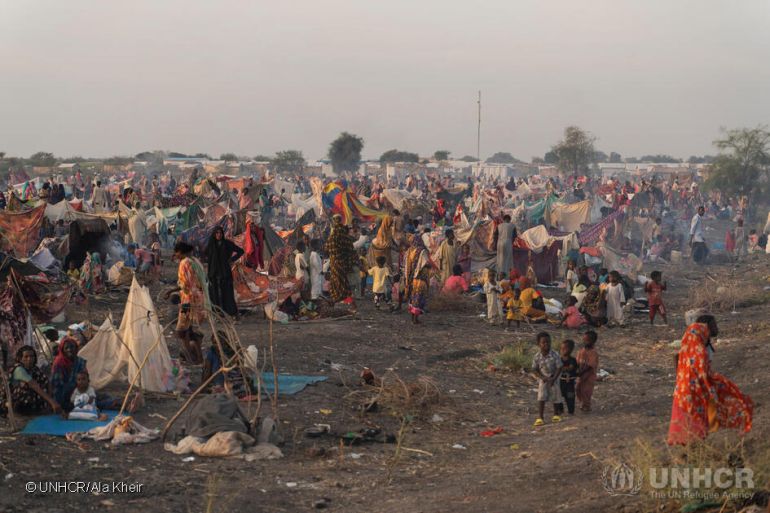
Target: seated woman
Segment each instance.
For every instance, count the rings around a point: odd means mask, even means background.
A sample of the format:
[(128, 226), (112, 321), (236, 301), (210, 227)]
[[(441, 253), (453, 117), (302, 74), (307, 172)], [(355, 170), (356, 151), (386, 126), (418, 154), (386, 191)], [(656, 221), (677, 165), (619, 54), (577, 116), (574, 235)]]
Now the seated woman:
[(442, 294), (449, 295), (459, 295), (464, 292), (468, 292), (469, 288), (468, 284), (463, 277), (463, 270), (461, 264), (456, 264), (453, 268), (453, 275), (448, 278), (445, 282), (442, 290)]
[(520, 310), (521, 314), (532, 320), (540, 320), (545, 319), (546, 313), (544, 306), (540, 309), (534, 304), (539, 302), (542, 306), (542, 295), (529, 283), (531, 283), (529, 279), (525, 277), (520, 279), (520, 285), (521, 293), (520, 297), (521, 305)]
[[(11, 372), (9, 381), (11, 397), (14, 411), (23, 414), (36, 414), (43, 413), (50, 407), (56, 414), (62, 411), (58, 402), (48, 394), (48, 380), (45, 374), (37, 366), (37, 355), (35, 350), (32, 346), (26, 345), (19, 348), (16, 354), (16, 363)], [(0, 389), (0, 395), (3, 395), (3, 399), (0, 403), (0, 409), (5, 408), (6, 402), (4, 396), (4, 392)]]
[(58, 352), (53, 362), (51, 373), (51, 386), (52, 394), (57, 403), (60, 404), (65, 411), (70, 411), (73, 406), (70, 400), (73, 392), (76, 388), (77, 375), (81, 372), (87, 372), (86, 361), (82, 358), (77, 356), (78, 348), (77, 341), (72, 337), (68, 336), (62, 339), (59, 345)]
[(562, 326), (563, 326), (569, 329), (577, 329), (588, 323), (579, 311), (577, 306), (577, 299), (572, 295), (567, 302), (567, 308), (562, 313), (563, 317)]

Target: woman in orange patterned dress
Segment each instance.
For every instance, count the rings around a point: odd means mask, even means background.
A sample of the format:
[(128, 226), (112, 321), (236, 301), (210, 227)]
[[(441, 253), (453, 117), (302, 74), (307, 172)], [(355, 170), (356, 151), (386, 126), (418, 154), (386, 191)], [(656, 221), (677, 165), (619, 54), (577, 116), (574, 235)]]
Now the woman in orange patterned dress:
[(206, 273), (200, 261), (192, 255), (194, 247), (181, 241), (174, 246), (174, 258), (179, 260), (178, 277), (178, 288), (167, 292), (168, 297), (172, 292), (179, 291), (180, 299), (179, 311), (176, 332), (182, 343), (182, 349), (189, 362), (193, 364), (199, 364), (203, 362), (201, 344), (203, 339), (203, 335), (200, 330), (200, 324), (205, 320), (207, 312), (211, 310)]
[(725, 377), (711, 370), (710, 353), (711, 346), (710, 339), (718, 335), (718, 328), (714, 317), (710, 315), (703, 315), (694, 323), (687, 327), (678, 356), (677, 372), (668, 439), (670, 445), (685, 445), (698, 439), (704, 439), (708, 433), (714, 432), (721, 428), (741, 429), (744, 433), (750, 431), (752, 423), (753, 403), (750, 397), (741, 393), (737, 385)]

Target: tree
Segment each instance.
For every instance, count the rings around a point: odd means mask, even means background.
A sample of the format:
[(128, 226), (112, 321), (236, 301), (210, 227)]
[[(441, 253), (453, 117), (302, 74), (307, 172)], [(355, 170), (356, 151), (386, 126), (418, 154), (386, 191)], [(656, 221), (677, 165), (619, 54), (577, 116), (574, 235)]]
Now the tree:
[(612, 163), (622, 163), (623, 161), (621, 154), (620, 154), (616, 152), (611, 152), (609, 158), (609, 162)]
[(559, 159), (558, 160), (558, 156), (555, 151), (551, 150), (551, 151), (546, 152), (543, 159), (546, 164), (557, 164)]
[(433, 158), (438, 161), (444, 161), (449, 160), (449, 157), (451, 152), (447, 150), (436, 150), (438, 151), (434, 152)]
[(364, 144), (364, 139), (348, 132), (342, 132), (330, 145), (328, 152), (328, 156), (332, 163), (334, 171), (354, 171), (358, 169)]
[(387, 151), (380, 156), (380, 162), (383, 163), (406, 162), (410, 162), (415, 163), (419, 162), (419, 155), (415, 153), (412, 153), (395, 149), (392, 149)]
[(705, 155), (701, 157), (695, 156), (690, 156), (687, 161), (690, 164), (706, 164), (710, 163), (714, 161), (715, 157), (711, 155)]
[(468, 155), (464, 155), (460, 160), (460, 161), (467, 162), (478, 162), (479, 160), (475, 157)]
[(531, 160), (531, 163), (536, 165), (540, 165), (545, 164), (545, 160), (541, 157), (535, 156), (533, 156)]
[(520, 161), (507, 152), (498, 152), (493, 155), (486, 160), (490, 163), (505, 164), (511, 164), (516, 163)]
[(753, 199), (762, 193), (762, 189), (767, 188), (770, 177), (770, 133), (765, 125), (751, 129), (734, 129), (726, 131), (724, 138), (714, 141), (714, 145), (719, 149), (720, 153), (714, 158), (706, 185), (706, 189), (718, 189), (728, 194), (748, 195), (750, 206)]
[(275, 157), (271, 159), (271, 163), (276, 170), (291, 173), (300, 173), (304, 169), (305, 163), (305, 159), (302, 152), (297, 150), (278, 151)]
[(219, 160), (230, 161), (238, 161), (238, 157), (236, 154), (229, 152), (231, 153), (224, 153), (220, 155)]
[(265, 155), (260, 154), (253, 157), (253, 160), (257, 162), (268, 162), (272, 161), (272, 157)]
[(608, 162), (609, 158), (605, 152), (601, 151), (598, 150), (594, 152), (594, 161), (598, 163), (604, 163)]
[(157, 150), (155, 151), (147, 151), (139, 153), (135, 155), (135, 159), (139, 161), (147, 162), (151, 164), (158, 165), (162, 165), (167, 156), (164, 151)]
[(563, 172), (575, 175), (582, 173), (588, 172), (589, 168), (595, 161), (595, 152), (593, 143), (597, 140), (592, 134), (575, 126), (567, 126), (564, 131), (564, 138), (551, 148), (558, 160), (558, 166)]
[(56, 159), (53, 153), (47, 152), (37, 152), (29, 157), (29, 162), (32, 166), (37, 167), (50, 167), (56, 164)]
[(2, 151), (0, 151), (0, 160), (1, 162), (4, 158), (6, 154), (6, 152)]
[(681, 160), (673, 157), (669, 155), (661, 154), (654, 155), (645, 155), (639, 158), (640, 162), (658, 163), (681, 163)]

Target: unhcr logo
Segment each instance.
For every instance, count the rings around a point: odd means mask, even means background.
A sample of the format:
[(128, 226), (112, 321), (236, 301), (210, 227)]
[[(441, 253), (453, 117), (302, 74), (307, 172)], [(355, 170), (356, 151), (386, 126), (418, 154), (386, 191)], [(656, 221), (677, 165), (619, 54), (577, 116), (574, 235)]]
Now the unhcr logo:
[(628, 496), (638, 495), (642, 488), (643, 474), (641, 470), (634, 465), (629, 465), (625, 463), (621, 463), (616, 465), (606, 465), (602, 473), (602, 483), (604, 488), (610, 495), (617, 496), (625, 495)]

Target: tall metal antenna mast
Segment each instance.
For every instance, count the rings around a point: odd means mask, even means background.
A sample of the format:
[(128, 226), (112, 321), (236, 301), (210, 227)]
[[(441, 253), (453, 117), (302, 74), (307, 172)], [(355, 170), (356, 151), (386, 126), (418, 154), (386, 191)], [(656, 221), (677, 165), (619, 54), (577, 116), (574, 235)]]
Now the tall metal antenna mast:
[(481, 92), (479, 89), (478, 96), (478, 117), (477, 140), (477, 158), (479, 162), (481, 162), (480, 155), (480, 148), (481, 126)]

